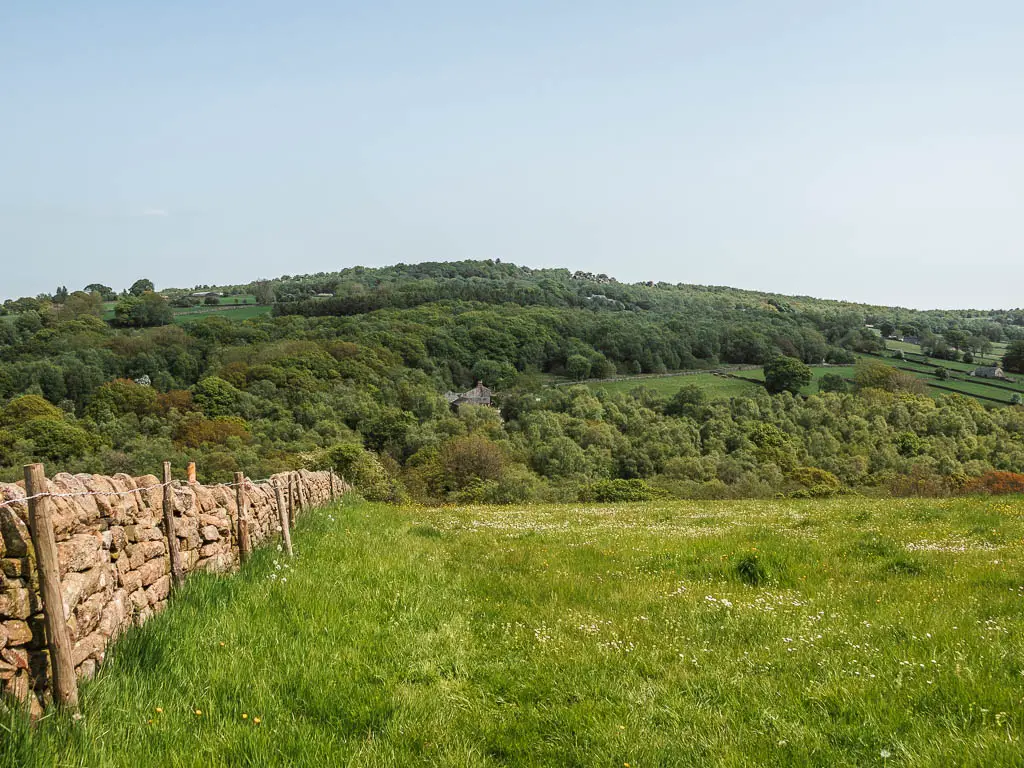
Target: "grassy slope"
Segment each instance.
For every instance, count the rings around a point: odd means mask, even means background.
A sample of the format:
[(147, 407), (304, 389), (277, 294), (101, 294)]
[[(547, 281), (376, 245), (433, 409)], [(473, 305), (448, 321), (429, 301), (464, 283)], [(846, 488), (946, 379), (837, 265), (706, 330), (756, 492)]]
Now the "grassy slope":
[[(587, 385), (594, 389), (599, 388), (615, 392), (628, 392), (641, 386), (650, 388), (665, 396), (671, 396), (687, 385), (697, 385), (713, 398), (724, 398), (741, 395), (758, 389), (765, 376), (761, 369), (737, 370), (733, 378), (707, 374), (675, 375), (655, 376), (609, 382), (591, 382)], [(829, 367), (812, 367), (812, 383), (800, 391), (804, 394), (815, 394), (818, 390), (818, 382), (823, 375), (833, 373), (849, 379), (853, 376), (854, 366), (831, 366)]]
[(273, 308), (268, 305), (243, 305), (237, 306), (222, 305), (215, 307), (199, 307), (192, 309), (175, 311), (174, 318), (174, 323), (185, 323), (212, 316), (221, 317), (228, 320), (245, 320), (270, 314)]
[[(952, 377), (942, 382), (934, 376), (935, 368), (915, 358), (900, 361), (886, 356), (866, 358), (900, 368), (921, 378), (928, 387), (928, 393), (936, 398), (954, 392), (968, 396), (979, 395), (986, 402), (993, 400), (1010, 405), (1014, 390), (1024, 394), (1024, 378), (1016, 376), (1013, 383), (1001, 382), (999, 387), (987, 380), (968, 377), (964, 371), (974, 370), (974, 366), (946, 361), (936, 361), (941, 365), (951, 369)], [(704, 374), (681, 375), (671, 374), (608, 382), (586, 382), (591, 388), (619, 392), (627, 392), (641, 386), (650, 388), (665, 396), (670, 396), (687, 385), (698, 385), (712, 398), (724, 398), (741, 395), (754, 390), (757, 382), (764, 382), (763, 370), (755, 369), (736, 371), (733, 378)], [(805, 395), (818, 393), (818, 381), (829, 372), (851, 380), (856, 370), (853, 366), (812, 366), (812, 382), (800, 391)], [(902, 343), (889, 341), (890, 348), (910, 346)]]
[(0, 764), (12, 766), (401, 765), (777, 765), (998, 766), (1024, 763), (1021, 680), (1024, 672), (1024, 504), (1019, 500), (846, 501), (679, 503), (593, 507), (480, 508), (416, 510), (354, 505), (316, 514), (302, 523), (294, 568), (275, 572), (276, 551), (264, 551), (235, 579), (194, 578), (168, 611), (116, 645), (98, 679), (83, 689), (81, 721), (52, 716), (32, 731), (11, 716), (0, 721), (14, 730), (0, 738)]
[[(855, 370), (855, 366), (830, 366), (826, 367), (811, 367), (812, 377), (811, 383), (800, 390), (801, 394), (808, 395), (817, 393), (820, 379), (827, 374), (835, 374), (849, 380), (853, 377)], [(757, 369), (739, 371), (737, 375), (743, 378), (763, 382), (764, 380), (764, 374), (763, 370)]]
[(603, 389), (610, 392), (628, 392), (639, 387), (648, 387), (665, 396), (671, 396), (685, 386), (695, 385), (706, 391), (710, 397), (728, 397), (740, 395), (757, 389), (758, 385), (746, 381), (705, 373), (700, 374), (655, 376), (615, 381), (587, 383), (593, 389)]

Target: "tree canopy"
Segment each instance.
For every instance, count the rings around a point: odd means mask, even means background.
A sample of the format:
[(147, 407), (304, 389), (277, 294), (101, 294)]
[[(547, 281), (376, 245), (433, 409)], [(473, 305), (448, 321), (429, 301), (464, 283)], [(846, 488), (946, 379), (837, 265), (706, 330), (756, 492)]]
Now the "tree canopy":
[[(5, 302), (14, 317), (0, 321), (0, 478), (15, 479), (23, 462), (45, 460), (66, 471), (155, 473), (166, 458), (179, 468), (194, 458), (205, 479), (225, 479), (236, 469), (258, 476), (298, 466), (335, 466), (371, 498), (501, 502), (678, 496), (706, 498), (907, 489), (947, 493), (991, 472), (1024, 470), (1024, 411), (1018, 407), (991, 408), (958, 395), (923, 397), (921, 379), (872, 357), (882, 342), (869, 325), (887, 321), (942, 343), (961, 341), (966, 348), (1008, 339), (1007, 370), (1024, 349), (1012, 339), (1024, 325), (1020, 313), (925, 313), (701, 286), (620, 283), (602, 275), (530, 269), (497, 262), (401, 265), (268, 281), (261, 289), (276, 301), (274, 316), (234, 322), (219, 313), (174, 326), (167, 297), (149, 290), (120, 299), (110, 325), (98, 315), (102, 290), (70, 293), (59, 310), (48, 297)], [(553, 381), (719, 367), (727, 362), (764, 366), (766, 388), (738, 397), (716, 397), (691, 384), (668, 398), (642, 385), (623, 395)], [(497, 391), (495, 408), (465, 406), (454, 412), (441, 393), (466, 390), (480, 379)], [(808, 396), (809, 363), (851, 364), (859, 353), (853, 389), (826, 374)], [(971, 330), (966, 341), (944, 333), (953, 325)], [(246, 292), (251, 286), (222, 286), (220, 293)]]

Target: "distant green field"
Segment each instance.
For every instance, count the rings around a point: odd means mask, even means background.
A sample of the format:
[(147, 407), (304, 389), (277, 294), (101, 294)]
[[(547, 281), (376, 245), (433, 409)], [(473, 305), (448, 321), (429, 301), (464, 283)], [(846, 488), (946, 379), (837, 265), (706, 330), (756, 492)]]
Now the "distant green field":
[[(974, 363), (966, 363), (954, 361), (938, 360), (933, 361), (953, 370), (960, 370), (969, 372), (980, 365), (991, 365), (998, 364), (1005, 351), (1005, 345), (993, 345), (993, 349), (988, 356), (976, 355)], [(887, 350), (894, 351), (900, 350), (919, 361), (930, 359), (922, 353), (920, 346), (897, 341), (890, 340), (886, 342)]]
[[(818, 393), (818, 383), (823, 376), (827, 374), (833, 374), (838, 375), (846, 379), (852, 379), (855, 370), (855, 366), (821, 366), (817, 367), (812, 367), (812, 380), (809, 385), (801, 389), (801, 394), (808, 395)], [(764, 378), (763, 370), (759, 369), (738, 372), (737, 375), (743, 378), (763, 382)]]
[(257, 301), (255, 295), (251, 294), (242, 294), (235, 296), (226, 296), (221, 299), (220, 306), (241, 305), (256, 305)]
[[(697, 385), (713, 399), (735, 397), (755, 391), (765, 381), (762, 369), (738, 370), (730, 377), (706, 373), (684, 375), (672, 374), (606, 382), (591, 382), (587, 384), (593, 390), (601, 389), (611, 392), (629, 392), (640, 387), (646, 387), (668, 398), (687, 385)], [(1011, 403), (1014, 391), (1024, 392), (1024, 377), (1013, 383), (1003, 383), (999, 386), (986, 380), (969, 378), (964, 370), (952, 370), (950, 379), (940, 380), (934, 375), (935, 367), (913, 360), (898, 360), (893, 358), (868, 356), (863, 359), (878, 361), (916, 375), (925, 383), (931, 396), (938, 397), (953, 393), (979, 397), (985, 402)], [(812, 382), (801, 390), (801, 394), (810, 395), (818, 392), (818, 383), (823, 375), (833, 373), (852, 381), (856, 368), (853, 366), (812, 366)], [(972, 371), (975, 366), (965, 366)], [(944, 365), (948, 361), (937, 361)]]
[(949, 389), (953, 389), (964, 394), (981, 396), (1009, 404), (1014, 393), (1001, 389), (983, 384), (955, 379), (949, 379), (944, 381), (934, 380), (928, 382), (929, 386), (940, 385)]
[(655, 376), (635, 379), (605, 382), (594, 382), (587, 385), (595, 390), (600, 389), (610, 392), (628, 392), (640, 387), (649, 388), (665, 396), (673, 395), (685, 386), (695, 385), (701, 388), (712, 398), (725, 398), (742, 395), (757, 389), (759, 384), (707, 373), (700, 374)]
[[(610, 382), (594, 382), (587, 385), (594, 389), (603, 389), (610, 392), (628, 392), (640, 387), (647, 387), (665, 396), (673, 395), (685, 386), (695, 385), (701, 388), (712, 398), (726, 398), (746, 394), (759, 388), (765, 379), (762, 369), (750, 369), (734, 372), (735, 378), (706, 373), (683, 375), (673, 374)], [(827, 373), (837, 374), (848, 379), (852, 378), (855, 368), (851, 366), (812, 367), (813, 378), (811, 384), (801, 390), (802, 394), (809, 395), (818, 392), (818, 381)]]
[[(1011, 402), (1013, 392), (1001, 386), (997, 386), (984, 379), (971, 379), (963, 373), (953, 371), (949, 379), (939, 380), (934, 374), (935, 368), (910, 360), (898, 360), (891, 358), (872, 358), (916, 375), (923, 380), (929, 388), (929, 393), (937, 397), (947, 393), (952, 390), (965, 395), (973, 395), (1007, 404)], [(1024, 394), (1024, 386), (1015, 383), (1010, 386)], [(938, 361), (944, 366), (947, 361)]]
[[(1010, 380), (998, 381), (970, 377), (969, 374), (981, 365), (998, 362), (997, 355), (990, 359), (978, 358), (976, 363), (931, 359), (922, 354), (919, 346), (906, 344), (902, 342), (890, 341), (886, 343), (890, 350), (900, 349), (907, 354), (906, 359), (901, 361), (886, 357), (882, 361), (905, 370), (910, 369), (924, 379), (934, 393), (941, 394), (945, 392), (941, 387), (955, 390), (966, 395), (975, 395), (1005, 403), (1010, 403), (1014, 392), (1024, 393), (1024, 376), (1011, 376)], [(943, 382), (933, 376), (937, 365), (950, 371), (951, 377)]]
[(948, 370), (969, 373), (978, 368), (981, 363), (965, 363), (957, 361), (933, 359), (927, 357), (923, 355), (913, 355), (908, 358), (920, 363), (925, 363), (925, 362), (947, 368)]
[(921, 350), (920, 345), (907, 343), (895, 340), (886, 340), (885, 344), (887, 349), (894, 351), (898, 350), (910, 353), (920, 354)]
[(181, 324), (191, 322), (207, 317), (222, 317), (229, 320), (246, 320), (271, 314), (271, 306), (247, 304), (235, 307), (226, 308), (213, 306), (177, 311), (174, 316), (174, 322)]
[[(179, 308), (174, 308), (175, 322), (186, 322), (215, 314), (233, 320), (243, 320), (268, 314), (271, 307), (256, 304), (256, 297), (251, 294), (223, 297), (218, 305), (207, 306), (202, 304), (196, 307), (187, 309)], [(114, 309), (118, 302), (104, 302), (102, 318), (106, 321), (113, 320), (115, 316)], [(223, 307), (232, 307), (226, 311)]]

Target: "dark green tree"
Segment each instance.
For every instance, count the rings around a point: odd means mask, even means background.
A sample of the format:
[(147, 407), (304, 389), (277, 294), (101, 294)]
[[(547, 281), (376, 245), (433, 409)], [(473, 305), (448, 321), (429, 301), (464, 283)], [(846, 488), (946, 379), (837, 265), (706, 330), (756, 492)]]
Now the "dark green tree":
[(173, 312), (168, 301), (158, 294), (149, 291), (140, 297), (128, 296), (118, 302), (114, 309), (115, 315), (114, 324), (121, 327), (138, 328), (144, 328), (170, 324), (173, 320)]
[(150, 280), (146, 279), (139, 279), (133, 283), (128, 292), (133, 296), (139, 297), (148, 292), (153, 292), (155, 289), (154, 283)]
[(818, 388), (819, 392), (844, 392), (848, 391), (850, 385), (849, 381), (840, 375), (835, 373), (827, 373), (822, 375), (818, 382)]
[(117, 299), (117, 295), (112, 288), (103, 284), (95, 283), (86, 286), (83, 290), (87, 293), (98, 293), (103, 301), (114, 301)]
[(806, 364), (795, 358), (780, 355), (764, 365), (765, 386), (769, 392), (774, 394), (784, 391), (796, 393), (803, 387), (809, 384), (812, 379), (812, 371)]
[(1010, 343), (1002, 359), (1003, 367), (1008, 371), (1019, 373), (1024, 373), (1024, 340), (1018, 340)]
[(253, 284), (252, 289), (257, 304), (266, 305), (273, 304), (275, 300), (275, 293), (273, 283), (267, 280), (263, 280)]
[(566, 372), (569, 377), (578, 381), (586, 378), (590, 375), (591, 369), (591, 361), (585, 356), (581, 354), (575, 354), (569, 356), (566, 361)]

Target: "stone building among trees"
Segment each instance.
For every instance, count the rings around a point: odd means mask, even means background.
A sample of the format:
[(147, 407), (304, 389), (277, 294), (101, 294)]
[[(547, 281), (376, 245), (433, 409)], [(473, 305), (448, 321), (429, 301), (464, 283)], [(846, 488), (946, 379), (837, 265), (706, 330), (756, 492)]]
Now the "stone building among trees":
[(1007, 378), (1002, 368), (998, 366), (984, 366), (975, 369), (969, 374), (974, 377), (993, 379), (1005, 379)]
[(479, 380), (475, 387), (468, 391), (462, 393), (446, 392), (445, 397), (454, 410), (463, 405), (478, 405), (491, 406), (492, 390), (487, 387)]

